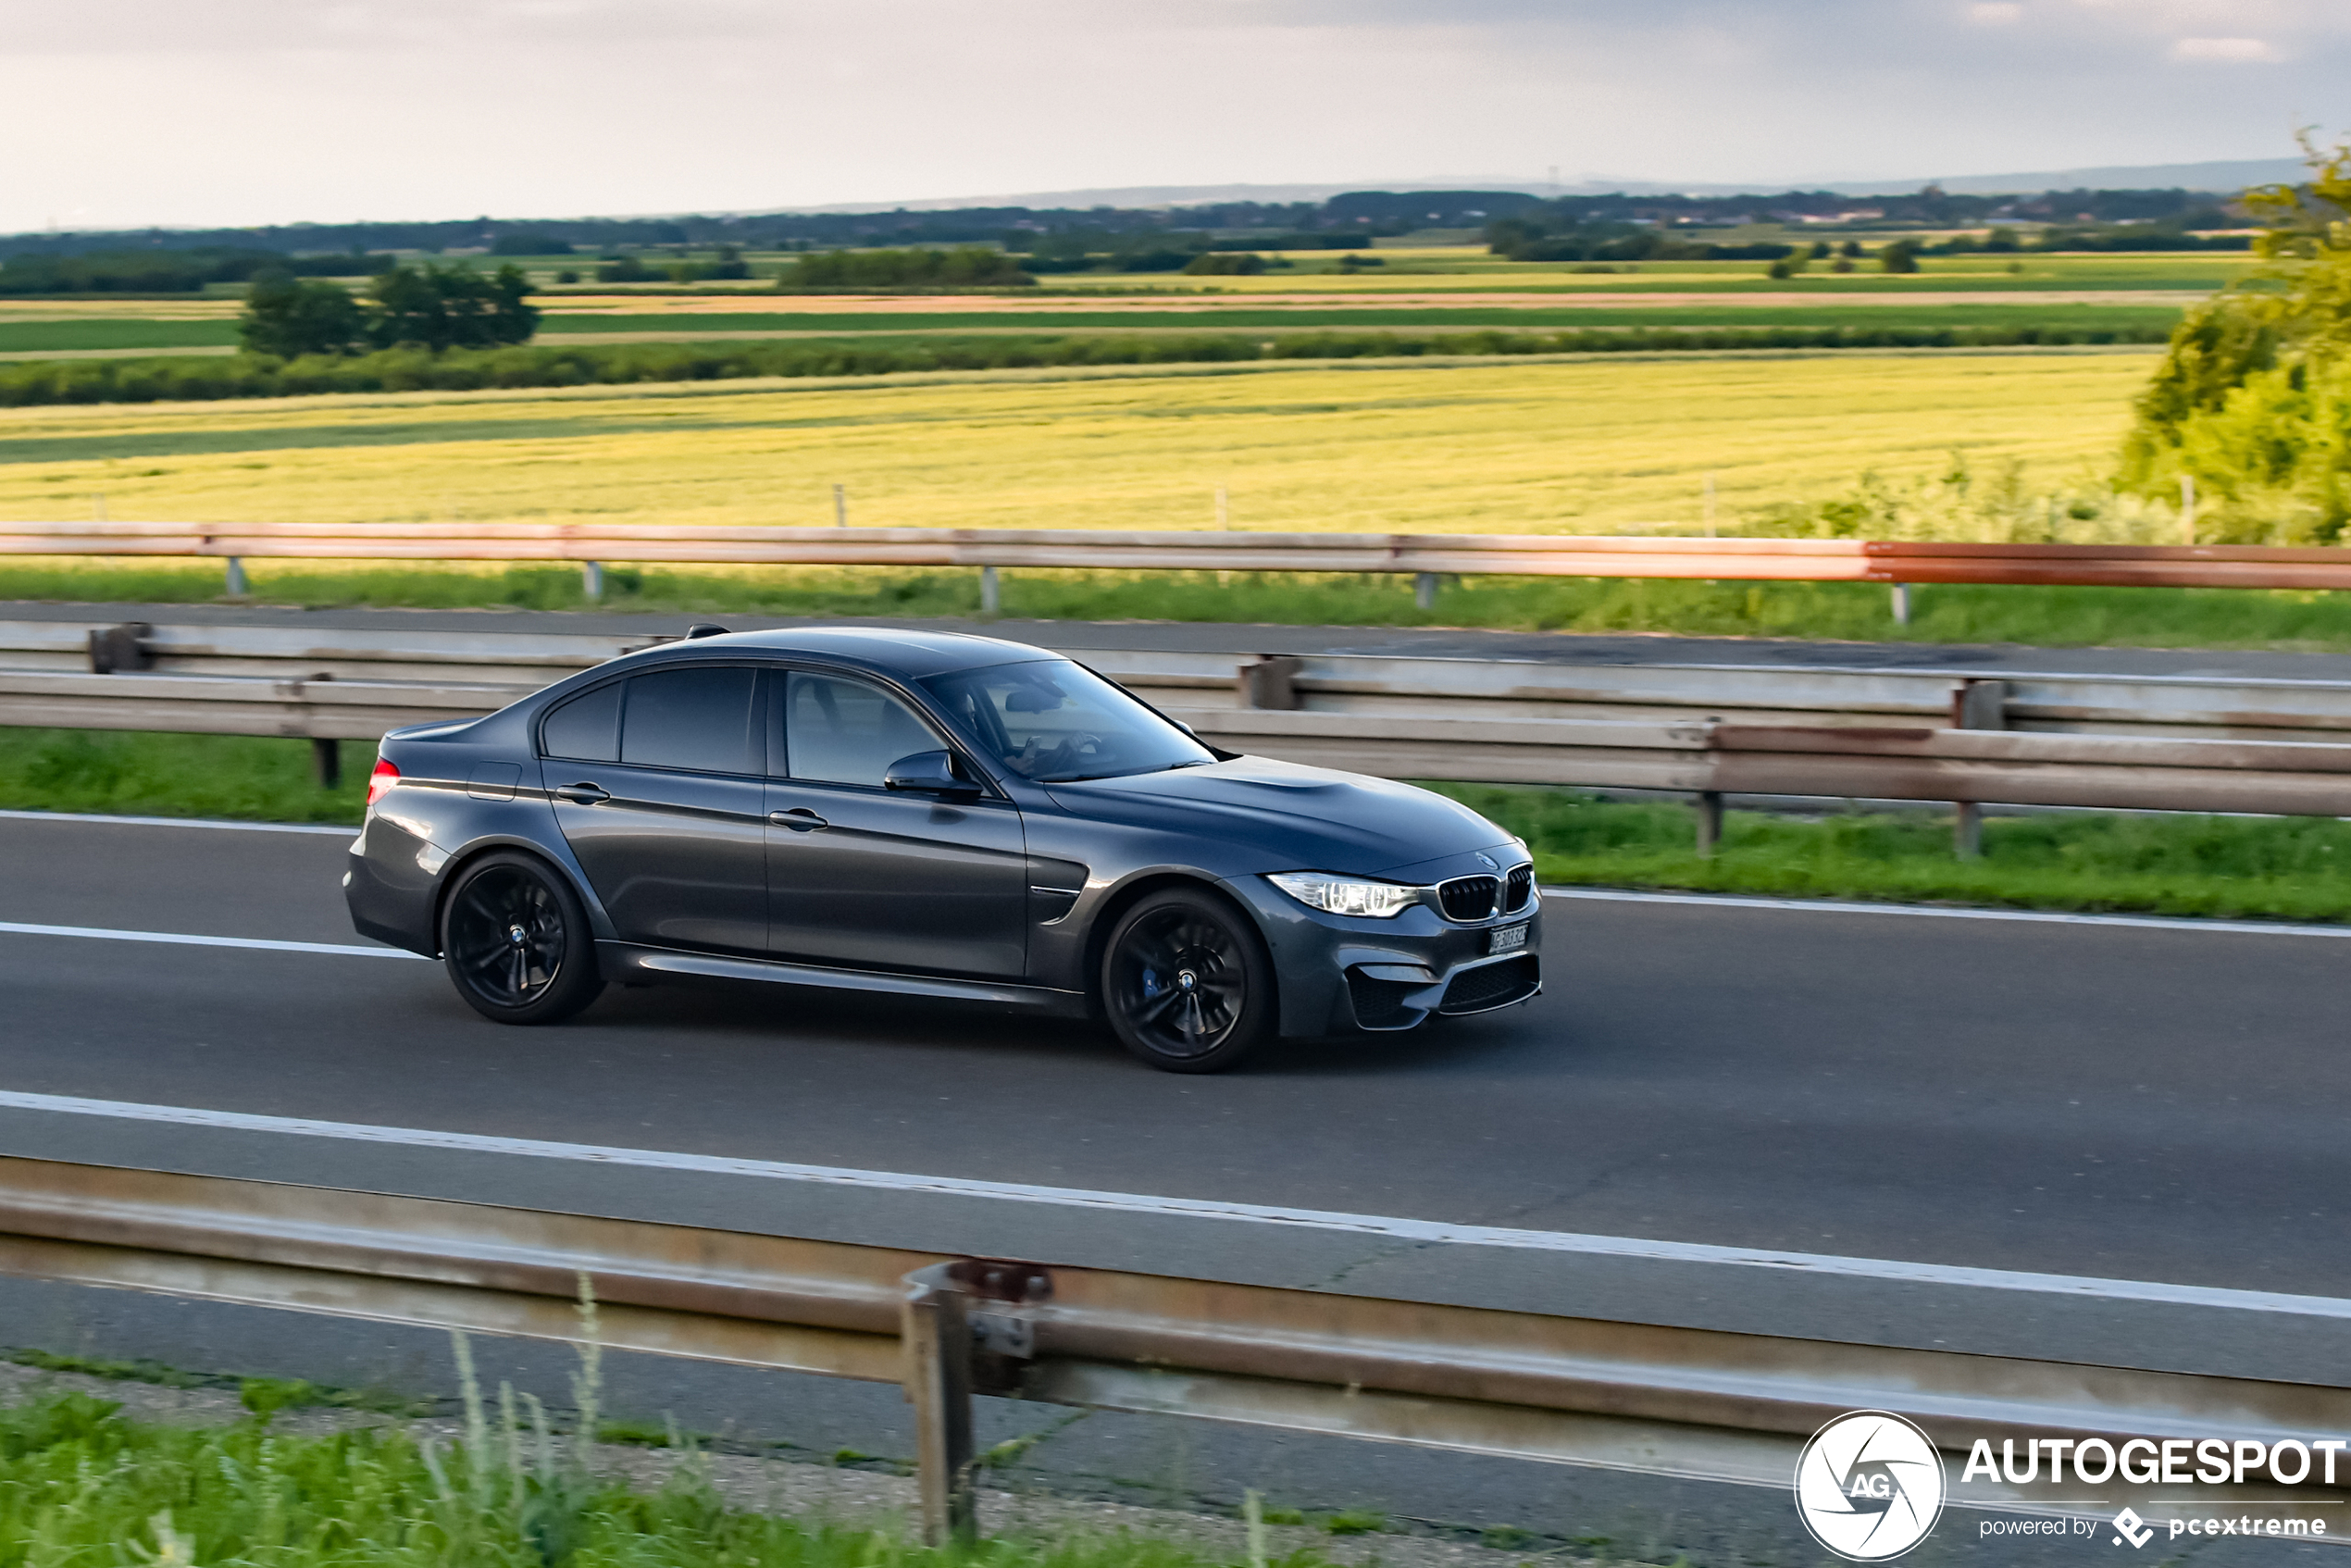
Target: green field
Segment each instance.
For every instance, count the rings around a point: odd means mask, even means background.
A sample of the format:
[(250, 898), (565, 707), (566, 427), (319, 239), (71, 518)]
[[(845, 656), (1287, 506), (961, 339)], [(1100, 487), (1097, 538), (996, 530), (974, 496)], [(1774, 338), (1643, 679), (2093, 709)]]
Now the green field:
[[(2248, 259), (2234, 255), (2098, 255), (1932, 258), (1919, 275), (1834, 274), (1822, 266), (1783, 281), (1754, 263), (1621, 263), (1605, 271), (1497, 260), (1474, 248), (1380, 251), (1385, 266), (1340, 275), (1332, 253), (1298, 253), (1299, 268), (1259, 276), (1194, 280), (1173, 274), (1054, 274), (1039, 290), (998, 291), (990, 297), (877, 309), (844, 296), (841, 309), (751, 286), (576, 286), (540, 296), (545, 342), (688, 341), (802, 334), (836, 337), (1122, 332), (1705, 327), (2047, 328), (2165, 330), (2184, 305), (2244, 272)], [(0, 299), (0, 356), (106, 355), (236, 347), (236, 289), (200, 298)], [(1654, 305), (1626, 303), (1663, 295)]]

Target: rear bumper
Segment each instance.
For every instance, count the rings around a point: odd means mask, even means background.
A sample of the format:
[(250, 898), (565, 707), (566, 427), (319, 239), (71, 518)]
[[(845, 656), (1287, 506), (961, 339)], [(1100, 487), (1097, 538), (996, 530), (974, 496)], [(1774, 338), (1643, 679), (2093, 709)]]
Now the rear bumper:
[[(360, 934), (429, 958), (440, 956), (434, 921), (435, 878), (419, 864), (418, 840), (380, 818), (371, 818), (349, 854), (343, 882), (346, 902), (355, 930)], [(391, 841), (397, 837), (405, 853), (392, 852)]]

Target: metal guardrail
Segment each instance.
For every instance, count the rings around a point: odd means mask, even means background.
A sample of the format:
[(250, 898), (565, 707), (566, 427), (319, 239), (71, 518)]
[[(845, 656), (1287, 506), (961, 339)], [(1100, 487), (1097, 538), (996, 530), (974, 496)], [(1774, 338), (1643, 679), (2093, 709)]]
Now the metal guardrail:
[[(1726, 794), (1815, 796), (2163, 810), (2351, 815), (2351, 683), (2031, 674), (1984, 679), (1934, 671), (1573, 665), (1345, 654), (1276, 655), (1076, 648), (1072, 652), (1228, 749), (1396, 778), (1636, 788), (1699, 795), (1703, 837)], [(562, 675), (653, 641), (653, 637), (323, 630), (270, 627), (106, 625), (0, 621), (0, 724), (311, 737), (331, 759), (335, 741), (376, 739), (392, 726), (486, 714)]]
[(2038, 585), (2211, 587), (2330, 590), (2351, 588), (2351, 552), (2325, 548), (1989, 544), (1959, 542), (1661, 537), (715, 527), (651, 527), (617, 524), (382, 524), (28, 522), (0, 524), (0, 554), (327, 559), (459, 560), (1073, 568), (1486, 575)]
[[(250, 1180), (0, 1157), (0, 1274), (392, 1323), (578, 1342), (584, 1331), (574, 1307), (583, 1280), (598, 1300), (596, 1338), (604, 1348), (902, 1385), (915, 1405), (924, 1525), (932, 1540), (971, 1530), (976, 1460), (970, 1437), (974, 1393), (1093, 1409), (1164, 1413), (1518, 1458), (1785, 1487), (1804, 1437), (1844, 1411), (1887, 1410), (1920, 1423), (1946, 1450), (1963, 1454), (1975, 1439), (2301, 1439), (2351, 1429), (2351, 1388), (1585, 1318), (1055, 1264), (955, 1258), (888, 1248)], [(2149, 1518), (2300, 1494), (2255, 1467), (2252, 1479), (2197, 1498), (2121, 1485), (2100, 1488)], [(2084, 1511), (2045, 1475), (2037, 1483), (1961, 1478), (1951, 1493), (1959, 1503), (2050, 1512)]]

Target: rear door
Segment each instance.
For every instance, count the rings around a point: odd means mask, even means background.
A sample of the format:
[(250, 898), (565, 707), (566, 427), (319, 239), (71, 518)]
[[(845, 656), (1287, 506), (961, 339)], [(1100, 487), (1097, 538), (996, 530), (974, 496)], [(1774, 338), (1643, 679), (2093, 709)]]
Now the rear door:
[(541, 727), (545, 772), (561, 829), (624, 942), (758, 955), (766, 952), (765, 725), (759, 722), (761, 672), (751, 666), (696, 664), (646, 672), (592, 690), (553, 710)]
[(1026, 973), (1027, 870), (1022, 821), (1011, 803), (990, 797), (956, 801), (885, 790), (882, 775), (900, 757), (949, 745), (906, 702), (874, 682), (815, 672), (779, 671), (771, 678), (768, 805), (768, 920), (771, 951), (779, 958), (845, 967), (1016, 979)]

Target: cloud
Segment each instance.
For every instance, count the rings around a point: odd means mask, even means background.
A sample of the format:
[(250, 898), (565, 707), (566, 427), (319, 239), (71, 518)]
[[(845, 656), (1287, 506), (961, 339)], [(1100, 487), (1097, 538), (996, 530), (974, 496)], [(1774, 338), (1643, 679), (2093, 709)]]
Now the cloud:
[(2266, 40), (2244, 37), (2187, 37), (2177, 40), (2171, 48), (2172, 59), (2188, 62), (2264, 63), (2279, 61), (2284, 56)]
[[(1539, 183), (1545, 168), (1676, 181), (1807, 182), (2290, 155), (2291, 106), (2339, 122), (2351, 73), (2351, 4), (2344, 0), (1158, 0), (1148, 6), (1067, 0), (1, 0), (0, 102), (8, 106), (8, 178), (0, 180), (0, 231), (66, 221), (122, 224), (712, 210), (1121, 186), (1452, 180)], [(2245, 62), (2264, 63), (2260, 92), (2159, 91), (2166, 77), (2200, 78)]]

